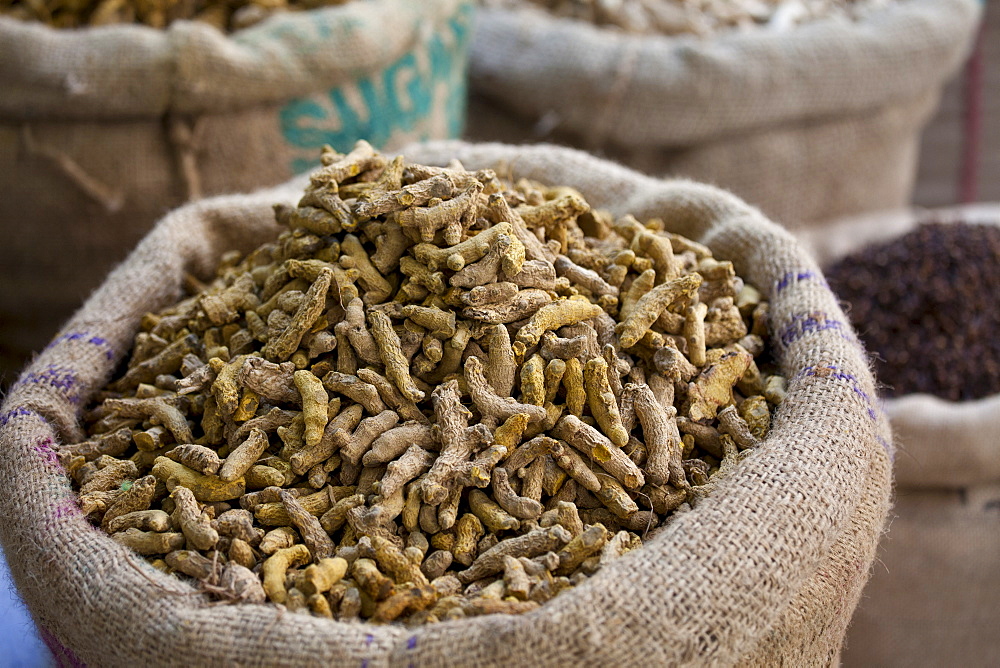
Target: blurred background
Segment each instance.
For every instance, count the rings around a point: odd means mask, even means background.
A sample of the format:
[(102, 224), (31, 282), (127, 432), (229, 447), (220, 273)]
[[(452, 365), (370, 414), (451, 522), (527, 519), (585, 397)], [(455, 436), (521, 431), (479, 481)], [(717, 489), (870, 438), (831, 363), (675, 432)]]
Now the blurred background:
[[(157, 118), (154, 129), (129, 136), (126, 122), (102, 139), (111, 146), (131, 146), (119, 165), (113, 152), (103, 165), (86, 156), (86, 133), (107, 134), (110, 115), (92, 111), (60, 127), (58, 114), (31, 124), (17, 116), (31, 105), (0, 104), (0, 220), (11, 243), (0, 261), (0, 387), (12, 384), (29, 356), (56, 335), (59, 325), (162, 214), (190, 198), (275, 184), (310, 166), (311, 157), (324, 142), (344, 151), (359, 137), (392, 151), (410, 140), (453, 137), (522, 142), (549, 141), (577, 146), (657, 175), (688, 176), (729, 187), (832, 259), (833, 238), (885, 240), (928, 218), (1000, 223), (1000, 71), (1000, 0), (985, 2), (980, 24), (971, 32), (956, 23), (954, 34), (936, 45), (942, 81), (929, 80), (903, 104), (881, 108), (867, 119), (856, 108), (844, 113), (863, 132), (838, 127), (821, 95), (786, 82), (780, 93), (813, 115), (776, 117), (766, 132), (749, 131), (717, 112), (706, 129), (685, 120), (684, 113), (706, 114), (690, 96), (673, 113), (679, 139), (666, 141), (668, 131), (623, 121), (631, 111), (649, 115), (632, 83), (643, 78), (642, 64), (616, 51), (613, 64), (590, 63), (597, 93), (619, 105), (610, 117), (537, 101), (561, 98), (560, 85), (580, 74), (525, 65), (526, 60), (559, 56), (524, 47), (534, 37), (514, 20), (475, 25), (473, 2), (433, 2), (385, 28), (421, 41), (411, 52), (397, 49), (346, 84), (343, 72), (324, 73), (317, 84), (293, 86), (271, 107), (282, 133), (244, 140), (221, 128), (245, 122), (251, 132), (265, 121), (251, 113), (229, 117), (227, 103)], [(1000, 666), (1000, 487), (995, 479), (922, 476), (921, 451), (901, 440), (902, 476), (897, 478), (897, 504), (870, 583), (856, 613), (842, 655), (843, 666)], [(0, 667), (56, 665), (19, 600), (5, 562), (0, 562)], [(859, 73), (897, 66), (922, 52), (912, 44), (906, 57), (873, 49), (844, 65)], [(120, 201), (103, 186), (127, 179), (131, 164), (146, 170), (131, 199)], [(82, 222), (71, 243), (57, 250), (53, 241), (73, 215)], [(267, 164), (246, 179), (217, 165)], [(513, 95), (521, 87), (533, 88), (547, 76), (553, 83), (538, 95)], [(855, 143), (881, 147), (855, 161)], [(227, 29), (261, 19), (246, 10)], [(0, 89), (17, 79), (0, 63)], [(856, 94), (875, 99), (880, 83), (875, 81)], [(976, 435), (1000, 450), (1000, 432)], [(637, 147), (629, 138), (660, 131), (659, 146), (642, 136)], [(73, 183), (67, 192), (42, 186), (56, 181)], [(93, 257), (81, 274), (71, 258)], [(774, 169), (746, 169), (751, 157)], [(490, 2), (488, 11), (501, 12), (512, 3)], [(226, 178), (200, 178), (213, 170)], [(752, 39), (740, 47), (755, 54)], [(0, 56), (12, 52), (0, 42)], [(0, 0), (0, 9), (18, 4)]]

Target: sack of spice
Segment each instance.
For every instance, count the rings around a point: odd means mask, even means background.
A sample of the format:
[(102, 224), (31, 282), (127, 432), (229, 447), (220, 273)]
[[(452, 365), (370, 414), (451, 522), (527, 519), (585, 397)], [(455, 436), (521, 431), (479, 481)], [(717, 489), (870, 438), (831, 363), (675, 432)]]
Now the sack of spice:
[[(586, 149), (652, 175), (688, 177), (727, 188), (784, 226), (797, 228), (862, 212), (906, 206), (910, 200), (921, 130), (935, 108), (942, 87), (963, 61), (972, 40), (981, 4), (975, 0), (797, 3), (682, 3), (678, 0), (555, 3), (544, 0), (494, 0), (500, 7), (481, 11), (476, 20), (470, 58), (470, 110), (467, 136), (476, 141), (552, 141)], [(809, 18), (806, 5), (823, 8), (818, 17), (788, 26), (797, 11)], [(825, 10), (845, 6), (859, 9), (824, 18)], [(632, 25), (649, 12), (656, 27)], [(601, 16), (616, 10), (628, 16)], [(559, 12), (576, 10), (572, 19)]]
[(997, 295), (1000, 288), (1000, 209), (993, 205), (975, 205), (948, 210), (873, 215), (845, 221), (809, 233), (806, 240), (828, 271), (829, 286), (848, 304), (848, 312), (874, 358), (875, 370), (900, 452), (895, 461), (896, 513), (878, 556), (885, 568), (876, 568), (851, 628), (844, 657), (846, 665), (993, 665), (1000, 659), (1000, 644), (993, 631), (1000, 622), (1000, 534), (996, 531), (1000, 493), (1000, 349), (995, 333), (1000, 323)]
[[(0, 494), (0, 511), (17, 520), (0, 529), (12, 572), (35, 617), (66, 653), (88, 662), (102, 658), (111, 640), (121, 660), (163, 660), (166, 646), (185, 662), (245, 661), (258, 656), (261, 663), (377, 662), (450, 665), (663, 663), (830, 664), (835, 658), (867, 577), (888, 510), (891, 438), (887, 422), (873, 405), (874, 383), (856, 339), (814, 262), (791, 237), (759, 212), (719, 189), (683, 181), (656, 180), (569, 149), (465, 144), (456, 142), (408, 147), (407, 160), (441, 166), (457, 158), (466, 169), (491, 170), (516, 183), (525, 200), (493, 190), (491, 172), (450, 171), (383, 163), (373, 181), (351, 182), (342, 158), (333, 155), (308, 183), (305, 179), (249, 196), (208, 199), (165, 217), (14, 384), (0, 412), (0, 472), (8, 483)], [(641, 546), (568, 583), (576, 585), (520, 615), (487, 614), (448, 624), (402, 625), (334, 621), (308, 614), (282, 614), (282, 608), (245, 602), (237, 605), (211, 605), (206, 594), (229, 591), (221, 578), (213, 589), (166, 575), (124, 546), (144, 547), (140, 528), (112, 538), (94, 529), (85, 515), (102, 502), (96, 495), (78, 499), (68, 475), (78, 484), (86, 468), (86, 485), (112, 504), (129, 503), (164, 482), (172, 510), (138, 511), (142, 521), (177, 520), (183, 533), (160, 533), (149, 537), (171, 547), (217, 541), (227, 531), (212, 514), (235, 517), (206, 496), (190, 498), (181, 489), (220, 490), (223, 485), (245, 484), (252, 473), (193, 475), (190, 466), (213, 465), (204, 446), (188, 444), (166, 446), (173, 454), (153, 460), (153, 476), (134, 480), (115, 454), (88, 459), (100, 449), (114, 448), (113, 437), (83, 442), (85, 426), (128, 418), (125, 412), (157, 404), (160, 426), (140, 425), (150, 443), (170, 431), (177, 437), (192, 426), (176, 418), (184, 397), (168, 399), (196, 386), (204, 387), (214, 372), (213, 390), (200, 409), (211, 416), (209, 403), (260, 414), (283, 388), (299, 387), (303, 427), (278, 427), (286, 448), (296, 439), (340, 442), (336, 476), (343, 476), (353, 458), (343, 448), (353, 448), (358, 435), (346, 440), (338, 436), (349, 397), (372, 403), (347, 381), (351, 359), (366, 382), (379, 384), (381, 367), (397, 390), (383, 395), (398, 411), (411, 402), (423, 402), (429, 389), (433, 406), (431, 440), (442, 439), (434, 467), (415, 482), (423, 529), (424, 507), (433, 507), (434, 497), (451, 498), (432, 484), (437, 463), (459, 455), (449, 441), (457, 433), (480, 442), (469, 476), (475, 477), (481, 459), (501, 447), (501, 429), (488, 404), (524, 411), (528, 421), (547, 420), (551, 360), (535, 373), (529, 370), (537, 356), (563, 346), (588, 345), (568, 338), (562, 326), (590, 317), (606, 342), (603, 352), (587, 361), (611, 384), (614, 369), (633, 357), (644, 359), (649, 393), (633, 368), (619, 398), (637, 395), (628, 423), (650, 444), (649, 406), (661, 401), (654, 377), (693, 363), (699, 330), (693, 324), (686, 354), (677, 353), (686, 337), (658, 333), (679, 314), (665, 310), (671, 279), (656, 277), (675, 260), (698, 267), (690, 278), (712, 269), (722, 273), (702, 281), (736, 291), (735, 270), (768, 301), (772, 354), (780, 374), (789, 380), (765, 439), (737, 454), (733, 442), (740, 439), (721, 424), (733, 396), (730, 380), (712, 404), (720, 413), (722, 461), (664, 474), (671, 486), (710, 472), (713, 479), (689, 496), (685, 512), (675, 512)], [(483, 384), (498, 382), (507, 363), (492, 354), (503, 334), (494, 326), (462, 346), (471, 354), (443, 380), (420, 370), (451, 320), (440, 317), (447, 299), (475, 300), (508, 290), (501, 280), (454, 293), (437, 284), (501, 271), (519, 281), (527, 264), (542, 274), (550, 267), (556, 301), (527, 309), (536, 315), (514, 323), (512, 351), (528, 357), (517, 362), (521, 382), (520, 403)], [(343, 575), (349, 552), (325, 559), (330, 547), (297, 492), (261, 490), (277, 496), (306, 545), (294, 547), (280, 570), (312, 555), (319, 562), (288, 581), (263, 574), (268, 592), (285, 592), (284, 609), (309, 612), (297, 601), (323, 568)], [(115, 373), (130, 343), (156, 351), (155, 337), (190, 320), (230, 322), (230, 311), (247, 309), (246, 326), (218, 326), (211, 342), (206, 329), (203, 345), (228, 358), (263, 336), (263, 355), (231, 362), (204, 360), (194, 353), (177, 359), (184, 345), (195, 345), (182, 329), (163, 351)], [(360, 589), (381, 582), (387, 595), (393, 583), (377, 579), (374, 569), (409, 570), (405, 558), (390, 558), (395, 537), (378, 531), (358, 537), (368, 513), (359, 511), (360, 506), (343, 505), (356, 542), (350, 574)], [(616, 433), (611, 416), (618, 391), (588, 391), (589, 414), (562, 415), (562, 407), (553, 434), (573, 443), (574, 435), (558, 425), (576, 420), (578, 429), (609, 441), (592, 452), (591, 472), (608, 471), (619, 442), (630, 442), (629, 432)], [(471, 568), (458, 571), (459, 584), (475, 579), (468, 571), (504, 569), (504, 579), (483, 583), (481, 612), (520, 612), (517, 596), (490, 601), (486, 589), (503, 592), (519, 568), (540, 567), (532, 558), (500, 566), (493, 552), (508, 541), (486, 546)], [(644, 273), (655, 287), (614, 327), (599, 325), (634, 297), (605, 289), (612, 275), (624, 278), (633, 270), (632, 286)], [(490, 493), (529, 512), (526, 495), (534, 464), (522, 467), (523, 480), (494, 471)], [(198, 286), (222, 258), (221, 277), (226, 287), (188, 300), (162, 316), (146, 315), (148, 310), (175, 303), (185, 286)], [(613, 525), (617, 520), (599, 507), (618, 502), (650, 505), (636, 490), (642, 482), (624, 483), (632, 492), (606, 494), (601, 476), (600, 504), (587, 517)], [(632, 248), (607, 249), (612, 262), (602, 268), (597, 249), (600, 239), (578, 235), (599, 233), (611, 221), (616, 235), (631, 233)], [(382, 486), (412, 473), (410, 460), (424, 456), (415, 442), (388, 467), (374, 467)], [(218, 394), (231, 378), (246, 379), (255, 366), (269, 369), (270, 387)], [(525, 537), (567, 532), (558, 511), (573, 505), (566, 501), (541, 516)], [(536, 236), (524, 235), (520, 211), (554, 215), (575, 224), (537, 225)], [(316, 320), (323, 287), (334, 287), (347, 306), (326, 306), (345, 319), (339, 325), (325, 315)], [(464, 411), (440, 409), (463, 392), (463, 380), (479, 419), (464, 430)], [(673, 384), (683, 410), (691, 411), (701, 394), (700, 381)], [(711, 377), (739, 348), (706, 352), (706, 365), (698, 379)], [(365, 234), (373, 223), (385, 234), (364, 242), (352, 233), (327, 240), (336, 220)], [(317, 384), (317, 366), (338, 367), (322, 376), (323, 393), (329, 390), (339, 396), (307, 403), (305, 387)], [(375, 356), (367, 349), (365, 324), (349, 311), (366, 314), (380, 361), (363, 373), (359, 363)], [(289, 252), (307, 251), (327, 259), (284, 261), (284, 278), (271, 265)], [(200, 555), (210, 580), (214, 562), (237, 561), (230, 535), (230, 554)], [(264, 281), (270, 294), (266, 302), (238, 288)], [(222, 467), (241, 457), (252, 437), (227, 449)], [(427, 546), (410, 533), (404, 557), (421, 556)], [(282, 455), (267, 457), (252, 475), (270, 475)], [(402, 341), (414, 339), (419, 350), (408, 371)], [(553, 567), (577, 566), (568, 543)], [(280, 228), (274, 219), (316, 232), (287, 232), (275, 244)], [(490, 381), (478, 381), (476, 360), (489, 359)], [(520, 178), (551, 185), (549, 201)], [(442, 365), (458, 343), (445, 332)], [(396, 302), (374, 294), (386, 279)], [(105, 528), (140, 519), (116, 513)], [(155, 454), (148, 448), (129, 461), (134, 468)], [(310, 357), (334, 350), (329, 360), (308, 366)], [(651, 526), (660, 522), (656, 507), (642, 515)], [(528, 395), (546, 405), (536, 420)], [(382, 192), (409, 173), (408, 186)], [(389, 500), (362, 509), (389, 512)], [(381, 218), (383, 205), (406, 214)], [(580, 208), (581, 197), (608, 215)], [(486, 229), (462, 241), (470, 225)], [(461, 308), (463, 318), (489, 309)], [(315, 470), (321, 486), (332, 470)], [(715, 419), (694, 414), (703, 429)], [(337, 414), (320, 436), (319, 423)], [(535, 330), (561, 327), (554, 337)], [(468, 218), (469, 206), (488, 207)], [(430, 296), (425, 307), (406, 303)], [(586, 469), (571, 467), (585, 484)], [(104, 403), (82, 413), (94, 398)], [(576, 265), (591, 262), (605, 273)], [(364, 612), (365, 599), (349, 607)], [(406, 589), (419, 598), (421, 585)], [(444, 508), (430, 522), (443, 522)], [(557, 443), (545, 446), (557, 458)], [(386, 489), (374, 486), (375, 500)]]
[[(347, 2), (328, 8), (280, 12), (252, 26), (226, 34), (202, 20), (178, 20), (161, 29), (140, 25), (107, 25), (66, 30), (6, 16), (11, 7), (0, 7), (0, 173), (0, 226), (7, 241), (0, 252), (4, 288), (0, 294), (0, 382), (9, 383), (30, 352), (39, 349), (109, 272), (166, 212), (185, 202), (203, 196), (246, 191), (283, 182), (313, 164), (324, 143), (346, 151), (362, 136), (382, 147), (396, 147), (419, 139), (456, 137), (464, 119), (466, 61), (472, 9), (469, 0), (375, 0)], [(221, 10), (238, 3), (197, 3)]]

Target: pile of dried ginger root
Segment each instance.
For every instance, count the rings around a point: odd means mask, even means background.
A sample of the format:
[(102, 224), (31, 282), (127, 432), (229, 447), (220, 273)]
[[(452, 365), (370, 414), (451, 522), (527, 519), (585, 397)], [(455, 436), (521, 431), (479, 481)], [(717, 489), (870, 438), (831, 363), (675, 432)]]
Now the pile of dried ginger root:
[(610, 216), (592, 209), (576, 190), (530, 182), (504, 183), (493, 171), (425, 166), (389, 158), (362, 141), (346, 156), (327, 150), (298, 206), (275, 206), (285, 233), (248, 254), (227, 253), (209, 285), (190, 277), (191, 297), (142, 319), (129, 364), (85, 412), (88, 441), (63, 447), (58, 455), (77, 486), (86, 517), (162, 571), (193, 577), (204, 592), (222, 601), (271, 602), (305, 614), (415, 625), (482, 614), (528, 612), (640, 545), (675, 513), (710, 493), (717, 474), (730, 470), (765, 437), (785, 384), (765, 353), (767, 302), (703, 245), (664, 230), (662, 221)]

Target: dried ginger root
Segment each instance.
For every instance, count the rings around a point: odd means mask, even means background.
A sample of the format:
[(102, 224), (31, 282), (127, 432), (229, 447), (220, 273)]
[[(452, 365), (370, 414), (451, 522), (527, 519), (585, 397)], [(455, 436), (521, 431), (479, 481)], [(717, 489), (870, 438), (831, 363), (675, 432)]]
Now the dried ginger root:
[[(146, 2), (139, 0), (53, 0), (44, 3), (27, 0), (7, 0), (0, 3), (0, 14), (21, 20), (42, 22), (56, 28), (75, 28), (125, 23), (138, 23), (161, 29), (178, 20), (194, 20), (209, 24), (222, 31), (235, 31), (251, 26), (274, 14), (287, 11), (300, 11), (344, 4), (350, 0), (310, 0), (306, 1), (240, 0), (233, 2), (221, 2), (210, 0), (199, 0), (195, 2)], [(210, 316), (221, 317), (234, 306), (232, 299), (220, 294), (206, 304), (206, 311)]]
[(764, 440), (785, 384), (764, 352), (761, 295), (698, 243), (663, 231), (660, 221), (612, 220), (566, 188), (501, 183), (492, 172), (420, 166), (383, 158), (362, 142), (347, 156), (327, 152), (298, 208), (277, 207), (276, 216), (293, 227), (244, 257), (227, 254), (207, 290), (143, 320), (130, 365), (86, 413), (89, 440), (62, 449), (89, 518), (162, 569), (196, 579), (208, 595), (230, 601), (270, 601), (302, 614), (414, 625), (496, 612), (515, 614), (535, 608), (633, 548), (683, 504), (696, 504), (743, 455)]
[(760, 30), (774, 32), (790, 30), (799, 25), (823, 19), (857, 20), (869, 11), (893, 0), (615, 0), (483, 0), (486, 7), (504, 7), (513, 8), (533, 5), (541, 7), (555, 15), (589, 22), (603, 27), (636, 34), (695, 35), (707, 37), (720, 32)]

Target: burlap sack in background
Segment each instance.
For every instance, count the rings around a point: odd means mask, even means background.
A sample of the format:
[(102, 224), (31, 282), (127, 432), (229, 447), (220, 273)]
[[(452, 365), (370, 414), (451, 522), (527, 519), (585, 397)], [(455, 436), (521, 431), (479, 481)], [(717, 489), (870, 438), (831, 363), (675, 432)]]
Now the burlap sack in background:
[[(976, 401), (948, 402), (924, 393), (884, 400), (884, 408), (891, 421), (899, 451), (895, 460), (896, 502), (890, 528), (880, 548), (879, 561), (852, 624), (843, 658), (845, 666), (994, 666), (1000, 664), (1000, 490), (1000, 391), (996, 394)], [(975, 205), (953, 209), (925, 212), (902, 211), (851, 219), (800, 235), (824, 266), (869, 244), (883, 242), (909, 232), (923, 220), (971, 222), (1000, 225), (1000, 205)]]
[(105, 665), (338, 665), (397, 666), (828, 665), (834, 661), (867, 577), (889, 507), (891, 454), (889, 425), (873, 403), (874, 385), (862, 350), (814, 262), (789, 234), (726, 192), (684, 181), (659, 181), (575, 151), (551, 147), (517, 147), (450, 142), (406, 149), (412, 160), (442, 164), (457, 156), (470, 168), (498, 166), (512, 175), (577, 187), (593, 205), (640, 217), (661, 216), (671, 229), (709, 244), (719, 258), (732, 258), (741, 274), (769, 295), (776, 353), (789, 380), (788, 398), (779, 409), (768, 438), (691, 511), (677, 515), (657, 537), (534, 612), (521, 616), (494, 615), (410, 629), (392, 625), (347, 624), (287, 613), (266, 605), (209, 606), (187, 582), (162, 574), (85, 521), (53, 452), (60, 444), (81, 438), (78, 414), (125, 354), (142, 313), (177, 299), (184, 269), (204, 274), (225, 249), (247, 249), (276, 232), (270, 204), (297, 200), (303, 181), (268, 192), (209, 200), (185, 207), (165, 218), (115, 271), (15, 383), (0, 410), (0, 526), (0, 538), (16, 583), (35, 617), (64, 657)]
[(330, 8), (275, 16), (251, 28), (227, 36), (200, 22), (177, 21), (165, 30), (132, 25), (62, 31), (0, 17), (0, 227), (5, 241), (0, 247), (0, 386), (10, 383), (29, 352), (41, 348), (84, 299), (165, 213), (189, 199), (274, 185), (316, 163), (323, 143), (347, 151), (359, 137), (390, 149), (418, 139), (456, 137), (464, 119), (466, 68), (472, 9), (471, 0), (369, 0)]
[(555, 141), (597, 152), (652, 175), (687, 177), (728, 188), (786, 227), (798, 228), (845, 215), (907, 205), (914, 181), (920, 132), (935, 107), (943, 85), (965, 59), (980, 11), (978, 0), (903, 0), (886, 4), (861, 22), (826, 21), (803, 25), (786, 32), (723, 33), (707, 38), (626, 35), (577, 21), (556, 18), (537, 9), (481, 11), (477, 17), (470, 59), (471, 102), (467, 136), (474, 140)]

